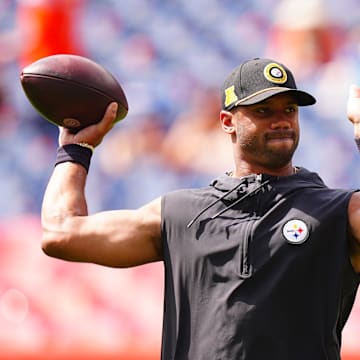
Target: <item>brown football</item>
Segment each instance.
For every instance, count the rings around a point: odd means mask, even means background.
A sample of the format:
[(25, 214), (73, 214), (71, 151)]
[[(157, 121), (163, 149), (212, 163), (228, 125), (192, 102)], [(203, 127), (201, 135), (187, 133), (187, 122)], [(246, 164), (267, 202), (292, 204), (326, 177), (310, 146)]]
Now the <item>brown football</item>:
[(115, 122), (121, 120), (128, 114), (128, 104), (126, 96), (119, 82), (107, 69), (95, 62), (85, 57), (69, 54), (58, 54), (42, 58), (25, 67), (20, 74), (20, 80), (24, 91), (31, 104), (45, 119), (57, 125), (76, 131), (100, 121), (104, 114), (107, 106), (112, 102), (118, 102), (118, 110)]

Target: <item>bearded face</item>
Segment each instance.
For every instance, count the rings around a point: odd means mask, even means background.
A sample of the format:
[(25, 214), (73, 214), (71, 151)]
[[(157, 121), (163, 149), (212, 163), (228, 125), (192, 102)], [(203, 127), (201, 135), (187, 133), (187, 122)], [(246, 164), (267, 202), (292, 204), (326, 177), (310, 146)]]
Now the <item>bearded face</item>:
[(241, 160), (252, 164), (274, 169), (283, 167), (290, 163), (299, 142), (298, 108), (291, 96), (283, 94), (275, 96), (263, 102), (257, 104), (241, 107), (234, 112), (235, 133), (233, 135), (233, 141), (235, 148), (235, 157)]
[(272, 168), (280, 168), (291, 162), (294, 153), (299, 143), (299, 134), (293, 130), (276, 130), (272, 132), (267, 132), (260, 134), (254, 133), (250, 133), (243, 129), (240, 124), (237, 130), (237, 139), (239, 150), (244, 154), (242, 155), (263, 166), (265, 165)]

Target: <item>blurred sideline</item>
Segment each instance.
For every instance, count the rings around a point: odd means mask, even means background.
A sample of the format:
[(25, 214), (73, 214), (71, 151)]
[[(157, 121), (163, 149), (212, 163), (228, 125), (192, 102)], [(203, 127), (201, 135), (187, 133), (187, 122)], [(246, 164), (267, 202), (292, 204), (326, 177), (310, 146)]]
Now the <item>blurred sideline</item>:
[[(0, 277), (0, 360), (66, 360), (99, 359), (150, 360), (159, 358), (161, 340), (163, 285), (163, 267), (160, 263), (129, 269), (110, 269), (89, 264), (66, 263), (43, 255), (39, 249), (39, 241), (41, 234), (39, 217), (32, 215), (28, 215), (0, 222), (0, 260), (2, 271)], [(360, 301), (358, 300), (344, 331), (343, 360), (359, 359), (358, 341), (360, 312)]]

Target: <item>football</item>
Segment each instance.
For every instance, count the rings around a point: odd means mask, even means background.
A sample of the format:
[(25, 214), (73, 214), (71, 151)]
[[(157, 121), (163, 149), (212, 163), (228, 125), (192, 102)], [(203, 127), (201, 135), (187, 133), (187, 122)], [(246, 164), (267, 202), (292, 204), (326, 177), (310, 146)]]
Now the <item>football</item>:
[(20, 81), (23, 89), (32, 106), (47, 120), (59, 126), (65, 127), (75, 132), (92, 124), (99, 122), (102, 118), (108, 105), (112, 102), (118, 102), (118, 110), (115, 122), (123, 119), (128, 114), (128, 104), (126, 96), (119, 82), (109, 71), (99, 64), (85, 57), (69, 54), (58, 54), (39, 59), (24, 68), (20, 75)]

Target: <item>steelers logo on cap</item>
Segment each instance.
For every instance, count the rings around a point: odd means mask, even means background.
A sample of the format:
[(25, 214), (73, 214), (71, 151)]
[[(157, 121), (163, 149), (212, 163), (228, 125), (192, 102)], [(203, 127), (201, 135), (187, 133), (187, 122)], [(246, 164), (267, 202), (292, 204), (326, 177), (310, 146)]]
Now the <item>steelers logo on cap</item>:
[(308, 238), (309, 234), (309, 231), (307, 226), (304, 221), (298, 219), (295, 219), (287, 221), (283, 227), (283, 231), (282, 231), (285, 238), (289, 243), (294, 244), (301, 244), (305, 242)]
[(264, 69), (264, 75), (267, 80), (273, 83), (280, 84), (284, 84), (287, 80), (287, 74), (284, 68), (280, 65), (276, 63), (269, 63)]

